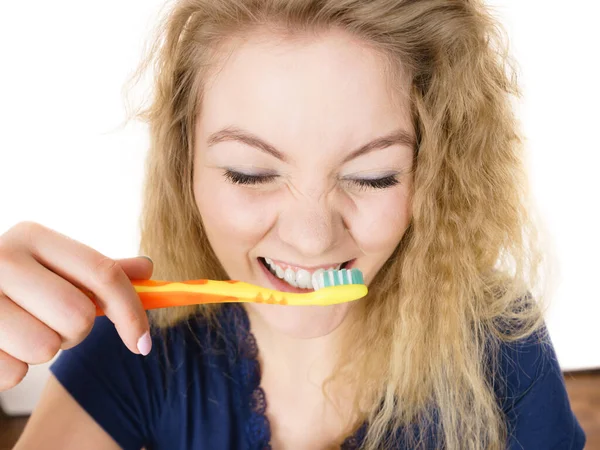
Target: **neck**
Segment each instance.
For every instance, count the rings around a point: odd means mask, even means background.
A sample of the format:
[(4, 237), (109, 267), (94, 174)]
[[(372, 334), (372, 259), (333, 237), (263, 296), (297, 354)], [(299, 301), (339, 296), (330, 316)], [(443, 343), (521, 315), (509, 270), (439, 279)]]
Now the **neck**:
[[(263, 313), (268, 311), (247, 307), (251, 330), (255, 338), (258, 349), (258, 357), (261, 368), (261, 386), (266, 393), (268, 408), (267, 412), (271, 424), (274, 442), (278, 442), (278, 436), (306, 435), (306, 428), (313, 430), (314, 438), (326, 442), (334, 442), (349, 432), (358, 421), (358, 417), (352, 407), (353, 393), (350, 386), (339, 386), (336, 382), (326, 399), (323, 394), (324, 382), (332, 375), (341, 349), (341, 343), (349, 323), (348, 317), (341, 321), (340, 325), (327, 334), (310, 338), (300, 338), (286, 333), (269, 324), (281, 322), (268, 321), (263, 318)], [(302, 315), (309, 312), (290, 309), (285, 311), (295, 318), (295, 323), (301, 326)], [(312, 442), (307, 448), (316, 448), (316, 443)], [(310, 326), (310, 319), (305, 319)]]
[(282, 379), (295, 382), (306, 382), (307, 380), (320, 386), (326, 378), (330, 376), (337, 361), (336, 357), (339, 353), (347, 319), (329, 333), (318, 337), (306, 338), (293, 336), (278, 329), (268, 324), (254, 308), (247, 308), (252, 332), (256, 340), (259, 351), (259, 357), (263, 374), (275, 373)]

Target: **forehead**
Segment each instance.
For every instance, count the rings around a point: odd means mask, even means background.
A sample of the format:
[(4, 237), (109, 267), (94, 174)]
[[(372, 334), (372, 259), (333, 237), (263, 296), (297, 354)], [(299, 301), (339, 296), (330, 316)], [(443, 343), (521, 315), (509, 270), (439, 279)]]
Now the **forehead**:
[(201, 114), (201, 128), (209, 132), (218, 127), (238, 125), (264, 135), (282, 139), (315, 136), (321, 137), (345, 135), (350, 139), (372, 138), (372, 132), (386, 132), (397, 127), (399, 123), (406, 125), (407, 130), (411, 130), (406, 79), (399, 74), (390, 72), (387, 58), (361, 41), (342, 31), (334, 30), (317, 34), (289, 37), (283, 37), (267, 32), (257, 33), (234, 40), (223, 47), (214, 71), (206, 81), (203, 96)]

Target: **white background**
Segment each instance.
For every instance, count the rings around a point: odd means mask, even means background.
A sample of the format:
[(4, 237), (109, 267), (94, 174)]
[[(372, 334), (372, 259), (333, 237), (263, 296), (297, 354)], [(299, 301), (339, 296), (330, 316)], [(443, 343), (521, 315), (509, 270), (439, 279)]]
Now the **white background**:
[[(0, 234), (21, 220), (34, 220), (62, 232), (115, 258), (137, 255), (138, 221), (144, 156), (148, 142), (145, 126), (135, 123), (119, 130), (125, 112), (121, 88), (140, 58), (143, 43), (153, 27), (163, 0), (106, 0), (99, 2), (30, 0), (0, 2)], [(600, 367), (600, 295), (596, 286), (600, 273), (599, 201), (600, 193), (600, 97), (598, 56), (600, 52), (600, 36), (595, 3), (588, 0), (573, 0), (568, 3), (544, 0), (493, 0), (495, 14), (500, 17), (510, 35), (512, 51), (520, 65), (520, 81), (525, 96), (518, 109), (526, 134), (533, 188), (560, 266), (553, 280), (555, 287), (547, 322), (563, 370)], [(33, 407), (47, 373), (47, 364), (33, 367), (23, 384), (0, 395), (0, 400), (7, 413), (27, 413)]]

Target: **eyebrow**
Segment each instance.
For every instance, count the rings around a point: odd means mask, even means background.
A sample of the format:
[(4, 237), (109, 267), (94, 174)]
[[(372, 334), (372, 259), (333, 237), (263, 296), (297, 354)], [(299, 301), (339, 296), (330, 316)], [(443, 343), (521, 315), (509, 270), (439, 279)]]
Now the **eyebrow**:
[[(230, 126), (211, 134), (207, 141), (209, 147), (221, 142), (228, 141), (237, 141), (255, 148), (273, 156), (286, 163), (289, 159), (280, 151), (272, 145), (253, 134), (237, 127)], [(356, 149), (343, 159), (343, 164), (351, 160), (375, 150), (383, 149), (397, 144), (406, 146), (414, 150), (416, 146), (415, 138), (409, 133), (403, 129), (398, 129), (393, 132), (378, 138)]]

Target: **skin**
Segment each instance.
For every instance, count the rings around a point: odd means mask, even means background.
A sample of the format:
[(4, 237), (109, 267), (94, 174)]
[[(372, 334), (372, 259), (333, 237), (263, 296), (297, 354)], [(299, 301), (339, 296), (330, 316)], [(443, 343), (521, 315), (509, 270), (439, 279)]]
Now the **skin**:
[[(407, 97), (393, 94), (383, 71), (383, 62), (377, 53), (342, 33), (330, 32), (324, 35), (288, 41), (266, 34), (258, 34), (231, 44), (227, 54), (207, 84), (195, 131), (194, 193), (207, 235), (216, 254), (230, 277), (277, 290), (259, 262), (258, 257), (267, 257), (297, 267), (311, 268), (334, 265), (349, 260), (362, 271), (367, 285), (396, 248), (410, 222), (413, 148), (403, 142), (374, 150), (347, 161), (354, 149), (399, 129), (414, 137)], [(352, 303), (323, 307), (295, 307), (247, 303), (247, 309), (261, 355), (262, 385), (267, 395), (272, 430), (278, 446), (285, 447), (277, 436), (286, 436), (285, 446), (290, 448), (316, 448), (339, 433), (341, 425), (330, 419), (331, 413), (315, 414), (315, 409), (326, 411), (320, 389), (323, 379), (329, 374), (344, 321), (351, 313)], [(269, 144), (279, 152), (279, 158), (238, 139), (227, 138), (213, 144), (212, 135), (224, 129), (241, 130)], [(385, 188), (364, 187), (356, 179), (377, 179), (394, 176), (399, 183)], [(235, 183), (225, 175), (227, 170), (255, 177), (268, 177), (255, 184)], [(305, 426), (315, 430), (315, 440), (306, 443)]]

